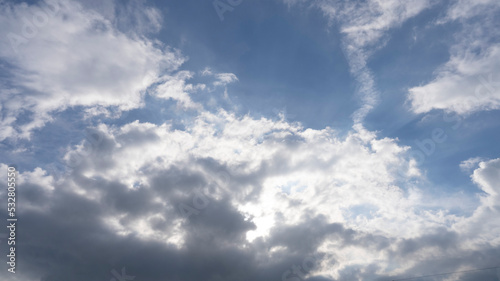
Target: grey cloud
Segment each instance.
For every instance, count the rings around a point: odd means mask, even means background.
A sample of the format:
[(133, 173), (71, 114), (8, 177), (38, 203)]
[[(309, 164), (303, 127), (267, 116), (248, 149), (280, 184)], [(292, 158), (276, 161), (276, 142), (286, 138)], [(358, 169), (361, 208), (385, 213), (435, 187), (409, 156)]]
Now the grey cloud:
[[(276, 224), (267, 238), (259, 238), (250, 244), (245, 238), (245, 232), (256, 228), (254, 223), (243, 216), (232, 204), (230, 193), (225, 193), (219, 200), (207, 193), (210, 204), (196, 216), (186, 220), (179, 215), (173, 206), (180, 202), (189, 203), (192, 198), (191, 192), (199, 186), (210, 182), (208, 175), (225, 167), (210, 160), (199, 160), (200, 165), (171, 167), (163, 170), (147, 170), (150, 181), (143, 186), (132, 189), (122, 183), (101, 178), (89, 178), (80, 173), (69, 174), (63, 181), (54, 184), (54, 191), (50, 192), (40, 183), (26, 182), (18, 196), (33, 205), (37, 198), (44, 198), (48, 207), (43, 210), (27, 209), (21, 212), (19, 256), (22, 260), (21, 271), (28, 280), (62, 281), (67, 280), (108, 280), (112, 279), (111, 270), (125, 268), (128, 274), (145, 281), (174, 280), (280, 280), (283, 273), (292, 266), (301, 264), (307, 256), (318, 254), (333, 267), (337, 263), (330, 257), (336, 251), (325, 253), (318, 248), (324, 241), (333, 240), (340, 242), (340, 248), (352, 246), (391, 255), (391, 261), (404, 261), (419, 249), (435, 248), (442, 253), (456, 253), (452, 255), (442, 255), (443, 259), (424, 259), (398, 277), (404, 277), (458, 270), (465, 265), (474, 267), (499, 262), (499, 248), (482, 251), (459, 250), (460, 239), (457, 233), (444, 229), (436, 229), (433, 233), (410, 239), (398, 239), (357, 231), (339, 223), (328, 223), (325, 217), (306, 212), (302, 215), (300, 223), (294, 225)], [(119, 235), (102, 219), (113, 214), (126, 214), (119, 222), (126, 227), (153, 214), (162, 214), (166, 220), (148, 220), (152, 228), (171, 234), (175, 222), (180, 220), (182, 229), (185, 233), (185, 246), (180, 248), (168, 243), (142, 238), (135, 234)], [(388, 280), (399, 276), (380, 275), (380, 265), (372, 264), (368, 266), (352, 266), (341, 269), (337, 280)], [(491, 271), (466, 274), (461, 280), (494, 280)], [(72, 192), (71, 183), (90, 193), (95, 192), (101, 194), (98, 201)], [(319, 275), (309, 274), (307, 280), (333, 280)], [(284, 246), (283, 251), (272, 254), (270, 248)], [(156, 197), (167, 201), (167, 207), (155, 202)]]

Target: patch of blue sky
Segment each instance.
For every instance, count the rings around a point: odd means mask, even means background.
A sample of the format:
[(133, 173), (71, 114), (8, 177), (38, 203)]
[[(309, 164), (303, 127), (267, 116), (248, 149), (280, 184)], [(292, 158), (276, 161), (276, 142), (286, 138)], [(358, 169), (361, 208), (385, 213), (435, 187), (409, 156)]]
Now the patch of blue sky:
[(308, 187), (304, 185), (298, 185), (299, 183), (299, 181), (289, 181), (285, 184), (278, 187), (282, 190), (281, 191), (289, 195), (292, 193), (299, 193), (303, 191)]
[(373, 219), (376, 214), (377, 210), (378, 212), (378, 207), (368, 204), (364, 204), (362, 205), (357, 205), (350, 207), (349, 208), (345, 210), (346, 214), (349, 218), (354, 219), (358, 217), (364, 217), (368, 219)]
[[(306, 13), (298, 9), (287, 9), (285, 4), (278, 1), (268, 1), (244, 2), (229, 13), (225, 14), (225, 20), (221, 22), (214, 10), (211, 2), (198, 2), (196, 6), (190, 1), (168, 1), (160, 4), (167, 13), (165, 27), (159, 37), (164, 41), (182, 49), (183, 53), (190, 58), (183, 66), (187, 69), (201, 70), (208, 65), (218, 72), (232, 72), (238, 76), (239, 82), (231, 87), (230, 96), (239, 106), (242, 113), (271, 116), (275, 115), (275, 109), (286, 108), (293, 121), (301, 121), (305, 126), (317, 129), (332, 125), (338, 129), (349, 129), (352, 124), (350, 116), (359, 106), (351, 94), (356, 86), (349, 72), (348, 63), (341, 50), (338, 30), (328, 28), (328, 23), (319, 11), (312, 10)], [(188, 20), (195, 16), (196, 21)]]

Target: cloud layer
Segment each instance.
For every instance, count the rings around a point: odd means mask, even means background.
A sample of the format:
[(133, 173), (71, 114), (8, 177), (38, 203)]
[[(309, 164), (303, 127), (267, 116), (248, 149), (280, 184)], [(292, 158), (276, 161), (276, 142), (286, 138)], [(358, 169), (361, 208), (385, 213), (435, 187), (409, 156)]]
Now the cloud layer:
[[(92, 10), (84, 9), (78, 2), (53, 0), (34, 5), (2, 3), (0, 7), (0, 22), (3, 27), (0, 36), (0, 57), (10, 65), (10, 77), (2, 91), (2, 106), (6, 112), (3, 117), (1, 139), (18, 134), (22, 137), (28, 137), (32, 129), (43, 126), (44, 122), (50, 120), (50, 112), (63, 110), (69, 107), (86, 106), (116, 107), (121, 110), (126, 110), (140, 107), (143, 103), (142, 99), (144, 92), (162, 73), (175, 71), (185, 60), (179, 53), (144, 37), (140, 34), (124, 34), (117, 29), (113, 22)], [(11, 122), (26, 110), (37, 113), (30, 122), (18, 128)]]
[[(118, 280), (120, 274), (146, 281), (175, 280), (235, 281), (241, 280), (386, 280), (496, 266), (500, 263), (500, 158), (472, 157), (459, 165), (469, 176), (475, 198), (448, 190), (438, 198), (424, 170), (411, 155), (410, 148), (394, 137), (385, 137), (364, 127), (364, 119), (379, 99), (373, 74), (367, 66), (370, 57), (385, 44), (390, 31), (433, 5), (434, 1), (366, 1), (362, 2), (287, 0), (288, 5), (316, 7), (339, 29), (351, 72), (358, 82), (362, 105), (353, 115), (354, 126), (342, 132), (330, 127), (318, 129), (308, 128), (297, 122), (242, 114), (221, 107), (213, 97), (218, 94), (229, 100), (228, 84), (240, 81), (234, 73), (219, 73), (209, 67), (192, 70), (183, 69), (183, 64), (187, 59), (182, 53), (149, 36), (162, 28), (162, 14), (142, 1), (124, 4), (54, 0), (32, 5), (0, 2), (0, 22), (4, 27), (0, 33), (0, 56), (10, 68), (2, 79), (0, 140), (28, 138), (54, 118), (55, 113), (73, 109), (92, 115), (109, 115), (112, 110), (122, 113), (145, 106), (147, 98), (151, 104), (169, 101), (177, 107), (173, 118), (156, 123), (139, 120), (116, 123), (97, 120), (87, 130), (87, 139), (61, 149), (63, 167), (54, 174), (45, 166), (22, 170), (18, 177), (19, 221), (18, 245), (19, 271), (15, 276), (1, 270), (0, 279), (13, 281)], [(482, 1), (478, 4), (460, 1), (450, 6), (439, 25), (460, 20), (463, 27), (449, 62), (437, 71), (435, 80), (410, 90), (410, 99), (413, 112), (422, 113), (435, 109), (464, 113), (498, 108), (498, 90), (491, 90), (490, 73), (496, 73), (499, 50), (497, 43), (476, 35), (465, 38), (468, 30), (480, 28), (485, 20), (474, 17), (497, 5), (492, 1)], [(500, 277), (495, 269), (447, 276), (437, 280), (496, 280)], [(475, 100), (466, 100), (469, 91), (481, 94)], [(471, 212), (455, 212), (465, 205), (473, 207)], [(465, 42), (479, 37), (474, 48)], [(197, 97), (197, 93), (211, 93), (204, 99)], [(474, 85), (476, 77), (487, 84)], [(6, 163), (0, 163), (0, 170), (7, 170)], [(194, 77), (207, 80), (196, 84)], [(0, 190), (0, 197), (6, 197), (6, 190)], [(0, 214), (7, 216), (3, 207)]]
[(282, 0), (289, 5), (298, 4), (306, 5), (319, 8), (330, 21), (330, 24), (338, 28), (343, 37), (343, 48), (352, 72), (359, 84), (358, 94), (361, 101), (361, 106), (357, 111), (353, 113), (353, 121), (358, 124), (362, 123), (370, 111), (377, 105), (379, 96), (372, 72), (367, 66), (368, 61), (371, 55), (377, 50), (384, 46), (388, 36), (388, 31), (403, 24), (407, 20), (415, 16), (432, 5), (432, 1), (428, 0), (396, 1), (387, 1), (371, 0), (358, 2), (356, 1), (334, 1), (312, 0)]
[[(426, 196), (411, 177), (398, 171), (397, 167), (407, 165), (406, 148), (387, 138), (381, 139), (371, 132), (353, 132), (341, 139), (332, 129), (312, 130), (278, 120), (241, 118), (224, 111), (216, 113), (203, 112), (188, 124), (185, 130), (175, 130), (167, 123), (160, 125), (136, 122), (119, 127), (100, 126), (93, 131), (98, 135), (90, 153), (66, 175), (56, 177), (39, 168), (19, 175), (23, 205), (18, 216), (23, 218), (23, 230), (20, 234), (20, 254), (23, 258), (22, 280), (90, 280), (109, 276), (110, 270), (125, 267), (129, 274), (145, 280), (247, 280), (251, 278), (293, 280), (292, 267), (307, 260), (300, 271), (304, 278), (321, 277), (328, 280), (367, 279), (376, 280), (393, 276), (409, 276), (432, 272), (461, 270), (482, 266), (481, 259), (493, 265), (499, 261), (498, 181), (500, 159), (480, 162), (471, 179), (485, 192), (471, 217), (456, 216), (444, 209), (426, 204)], [(78, 146), (67, 153), (78, 153)]]
[(500, 47), (499, 34), (496, 28), (497, 22), (497, 14), (500, 8), (497, 1), (457, 1), (448, 11), (447, 15), (440, 20), (440, 24), (447, 24), (456, 23), (460, 24), (462, 30), (456, 35), (456, 43), (450, 47), (450, 60), (435, 71), (435, 79), (421, 86), (410, 88), (408, 97), (413, 111), (417, 113), (424, 113), (435, 109), (439, 109), (464, 115), (479, 111), (500, 109), (500, 81), (498, 75), (500, 68)]

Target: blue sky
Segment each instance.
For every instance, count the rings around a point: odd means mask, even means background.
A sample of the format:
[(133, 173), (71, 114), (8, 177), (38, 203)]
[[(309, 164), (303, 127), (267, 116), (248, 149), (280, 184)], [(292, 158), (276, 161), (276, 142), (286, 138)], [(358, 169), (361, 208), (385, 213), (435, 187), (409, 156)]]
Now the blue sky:
[[(17, 275), (0, 272), (8, 280), (108, 280), (124, 267), (139, 280), (251, 280), (383, 280), (499, 266), (500, 126), (500, 5), (494, 0), (329, 1), (325, 0), (211, 1), (187, 0), (151, 1), (91, 1), (57, 0), (19, 2), (0, 0), (0, 111), (0, 167), (15, 163), (19, 170), (19, 218), (25, 217), (25, 229), (18, 234), (27, 243), (19, 245), (23, 266)], [(499, 280), (500, 275), (492, 269), (434, 280)], [(315, 261), (313, 270), (302, 264), (302, 274), (287, 270), (309, 258)], [(52, 215), (68, 212), (68, 219), (58, 223)], [(149, 257), (137, 261), (132, 251), (142, 251)], [(216, 4), (230, 8), (219, 16)], [(82, 273), (70, 265), (82, 260)], [(100, 239), (89, 241), (82, 235), (97, 235)], [(53, 230), (43, 230), (37, 222), (45, 223)], [(82, 251), (102, 247), (104, 252)], [(81, 247), (81, 253), (71, 252), (72, 247)], [(58, 262), (58, 256), (67, 256), (65, 263)], [(39, 238), (29, 237), (29, 233), (41, 233)], [(88, 224), (93, 220), (97, 225), (93, 231)], [(66, 242), (58, 247), (58, 238)]]
[[(267, 1), (253, 4), (244, 2), (232, 12), (226, 12), (224, 21), (220, 21), (211, 3), (195, 3), (188, 1), (177, 1), (166, 9), (175, 15), (166, 25), (172, 24), (174, 30), (166, 30), (159, 35), (172, 45), (184, 49), (191, 60), (185, 66), (202, 69), (207, 65), (221, 72), (233, 72), (241, 79), (237, 85), (232, 85), (235, 96), (243, 106), (242, 110), (269, 115), (273, 113), (272, 109), (280, 110), (286, 107), (289, 113), (297, 116), (297, 121), (307, 122), (307, 125), (318, 129), (339, 121), (338, 126), (349, 126), (348, 121), (342, 120), (355, 110), (354, 100), (350, 94), (356, 87), (349, 74), (348, 65), (339, 45), (338, 31), (327, 29), (327, 22), (318, 10), (304, 15), (300, 10), (293, 9), (289, 10), (281, 2)], [(197, 15), (198, 21), (192, 22), (184, 13)], [(318, 103), (325, 107), (317, 107)]]

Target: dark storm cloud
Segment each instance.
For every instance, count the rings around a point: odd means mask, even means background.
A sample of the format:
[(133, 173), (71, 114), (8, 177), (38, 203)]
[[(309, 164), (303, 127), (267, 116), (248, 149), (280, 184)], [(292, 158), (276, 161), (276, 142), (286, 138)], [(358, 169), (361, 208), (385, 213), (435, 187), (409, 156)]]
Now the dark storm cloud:
[[(287, 166), (284, 155), (262, 163), (257, 170), (233, 170), (211, 158), (191, 158), (166, 166), (149, 164), (139, 169), (146, 181), (132, 187), (118, 181), (98, 176), (91, 178), (84, 175), (89, 170), (113, 170), (124, 164), (113, 156), (120, 148), (112, 137), (101, 131), (92, 131), (99, 134), (93, 144), (93, 153), (86, 155), (81, 164), (63, 178), (41, 181), (48, 178), (40, 174), (28, 176), (19, 193), (20, 202), (31, 207), (21, 209), (19, 216), (23, 218), (19, 225), (19, 255), (22, 259), (19, 269), (27, 279), (48, 281), (79, 280), (111, 280), (113, 271), (120, 272), (124, 267), (128, 276), (135, 276), (138, 281), (183, 280), (280, 280), (300, 277), (286, 272), (297, 265), (304, 266), (304, 261), (313, 256), (315, 265), (322, 263), (323, 268), (337, 266), (336, 251), (352, 247), (386, 255), (395, 263), (403, 263), (407, 260), (417, 261), (421, 250), (435, 251), (435, 257), (420, 260), (402, 275), (394, 276), (380, 274), (381, 265), (376, 263), (361, 266), (353, 265), (339, 269), (339, 280), (379, 280), (459, 270), (463, 266), (480, 266), (485, 263), (500, 262), (498, 248), (472, 252), (460, 250), (460, 234), (444, 228), (437, 228), (415, 238), (404, 239), (354, 230), (340, 223), (329, 223), (326, 217), (309, 210), (302, 212), (298, 223), (291, 225), (284, 223), (283, 213), (276, 211), (277, 222), (271, 229), (268, 237), (260, 237), (251, 242), (246, 240), (246, 232), (257, 229), (251, 217), (247, 218), (234, 205), (253, 201), (260, 196), (262, 182), (267, 177), (284, 173), (283, 166)], [(182, 230), (183, 244), (177, 245), (142, 235), (136, 232), (120, 234), (108, 220), (111, 215), (125, 229), (133, 228), (140, 222), (167, 236)], [(192, 205), (197, 191), (202, 191), (206, 205), (195, 215), (186, 218), (179, 211), (178, 204)], [(127, 138), (127, 146), (146, 145), (158, 137), (150, 132), (133, 131)], [(331, 280), (316, 274), (314, 270), (303, 274), (306, 280)], [(486, 272), (464, 274), (467, 281), (479, 276), (488, 280), (492, 275)], [(325, 241), (335, 241), (338, 247), (327, 252), (320, 248)], [(289, 208), (299, 207), (292, 204)]]
[[(19, 268), (33, 277), (41, 276), (43, 281), (84, 280), (108, 280), (112, 277), (110, 270), (125, 267), (129, 275), (137, 276), (137, 280), (247, 280), (255, 278), (278, 276), (280, 270), (262, 267), (256, 257), (263, 250), (256, 248), (245, 249), (238, 247), (246, 243), (244, 233), (254, 226), (249, 222), (225, 200), (213, 200), (210, 205), (200, 216), (184, 224), (184, 228), (187, 232), (185, 248), (181, 249), (161, 243), (145, 240), (133, 235), (122, 236), (115, 234), (101, 218), (114, 213), (124, 213), (128, 216), (137, 216), (157, 212), (170, 213), (170, 219), (176, 215), (172, 209), (163, 210), (152, 202), (153, 189), (130, 190), (122, 184), (106, 182), (105, 180), (85, 181), (81, 178), (75, 181), (79, 183), (79, 187), (89, 191), (96, 189), (102, 190), (104, 195), (101, 200), (95, 201), (65, 190), (64, 185), (56, 186), (56, 191), (47, 197), (50, 207), (45, 211), (26, 210), (19, 213), (23, 220), (20, 225), (19, 240), (19, 254), (24, 262)], [(42, 194), (40, 185), (25, 185), (18, 197), (29, 199), (35, 193)]]

